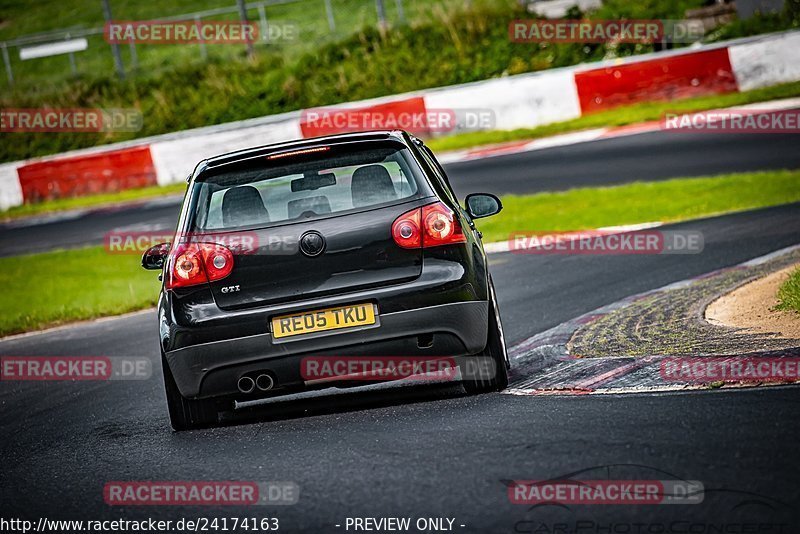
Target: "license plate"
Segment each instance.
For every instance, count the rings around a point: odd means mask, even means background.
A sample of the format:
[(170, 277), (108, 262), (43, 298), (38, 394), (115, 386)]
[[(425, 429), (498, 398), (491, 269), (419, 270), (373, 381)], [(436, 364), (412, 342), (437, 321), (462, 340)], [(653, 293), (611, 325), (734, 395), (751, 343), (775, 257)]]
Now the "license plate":
[(273, 337), (277, 339), (304, 334), (376, 324), (375, 306), (369, 303), (331, 308), (275, 317), (271, 319)]

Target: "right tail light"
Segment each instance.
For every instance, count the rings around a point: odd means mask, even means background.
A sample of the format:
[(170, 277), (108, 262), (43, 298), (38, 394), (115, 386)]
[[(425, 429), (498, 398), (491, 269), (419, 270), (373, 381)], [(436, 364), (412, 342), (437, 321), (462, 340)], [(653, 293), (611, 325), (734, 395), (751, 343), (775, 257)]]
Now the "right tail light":
[(452, 210), (440, 201), (407, 212), (396, 219), (392, 226), (392, 235), (394, 240), (400, 247), (409, 249), (420, 248), (425, 248), (466, 242), (466, 238), (460, 225)]

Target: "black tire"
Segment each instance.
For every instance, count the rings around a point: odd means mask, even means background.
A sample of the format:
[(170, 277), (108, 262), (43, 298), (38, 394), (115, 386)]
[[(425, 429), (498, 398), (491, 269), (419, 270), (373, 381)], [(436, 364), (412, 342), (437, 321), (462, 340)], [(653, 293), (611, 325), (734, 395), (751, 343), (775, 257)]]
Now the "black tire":
[(463, 385), (468, 394), (476, 394), (494, 391), (503, 391), (508, 385), (508, 375), (509, 363), (499, 310), (491, 277), (489, 283), (489, 319), (487, 345), (483, 352), (476, 356), (492, 358), (496, 373), (489, 377), (482, 377), (478, 376), (473, 379), (464, 380)]
[(165, 358), (162, 353), (162, 365), (169, 416), (172, 428), (176, 431), (180, 431), (206, 427), (218, 424), (218, 414), (216, 402), (212, 400), (194, 400), (183, 397), (180, 392)]

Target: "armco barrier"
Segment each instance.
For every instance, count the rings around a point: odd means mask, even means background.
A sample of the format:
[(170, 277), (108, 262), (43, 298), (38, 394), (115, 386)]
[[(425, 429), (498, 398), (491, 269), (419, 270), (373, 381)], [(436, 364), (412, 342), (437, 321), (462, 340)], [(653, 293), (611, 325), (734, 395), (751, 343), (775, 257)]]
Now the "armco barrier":
[(14, 206), (21, 205), (23, 202), (22, 192), (19, 180), (17, 169), (20, 165), (20, 162), (14, 162), (12, 163), (0, 164), (0, 208), (5, 209)]
[(125, 189), (155, 185), (157, 181), (155, 171), (148, 146), (107, 151), (92, 154), (42, 161), (20, 166), (17, 170), (24, 202), (36, 202), (47, 199), (53, 199), (119, 191)]
[[(648, 54), (622, 59), (505, 77), (466, 84), (331, 106), (335, 110), (414, 111), (457, 109), (490, 110), (494, 117), (493, 129), (530, 128), (549, 123), (573, 119), (585, 114), (629, 103), (746, 90), (800, 80), (800, 30), (760, 36), (700, 47)], [(150, 183), (166, 184), (181, 181), (191, 172), (197, 162), (208, 156), (271, 143), (335, 132), (337, 128), (319, 128), (302, 121), (303, 112), (298, 111), (169, 134), (37, 159), (33, 162), (18, 162), (0, 165), (0, 210), (41, 198), (113, 190)]]
[(587, 113), (609, 109), (624, 105), (648, 101), (663, 101), (738, 91), (737, 82), (732, 69), (727, 48), (718, 48), (624, 64), (579, 72), (574, 75), (582, 112)]
[(259, 123), (253, 120), (237, 122), (235, 127), (228, 127), (221, 131), (210, 128), (199, 129), (192, 135), (183, 135), (160, 139), (150, 145), (159, 185), (166, 185), (184, 180), (192, 171), (195, 165), (204, 158), (215, 155), (267, 144), (300, 138), (302, 135), (297, 117), (298, 113), (281, 116), (281, 120)]
[(747, 91), (772, 85), (800, 80), (800, 31), (777, 34), (768, 39), (756, 40), (735, 45), (728, 47), (731, 65), (737, 80), (739, 91)]
[[(530, 128), (545, 124), (578, 118), (581, 114), (574, 78), (573, 69), (557, 69), (490, 80), (463, 85), (431, 90), (426, 92), (425, 101), (427, 109), (446, 109), (456, 107), (460, 109), (490, 109), (494, 112), (495, 122), (494, 129), (507, 130), (521, 128)], [(463, 131), (459, 129), (455, 133)]]

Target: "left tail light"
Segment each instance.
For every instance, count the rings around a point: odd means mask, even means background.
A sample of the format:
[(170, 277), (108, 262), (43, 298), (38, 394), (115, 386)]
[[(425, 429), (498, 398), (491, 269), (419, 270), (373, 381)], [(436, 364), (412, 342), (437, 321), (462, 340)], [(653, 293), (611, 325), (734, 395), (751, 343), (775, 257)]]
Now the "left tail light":
[(169, 289), (192, 286), (222, 279), (228, 276), (233, 268), (234, 259), (232, 251), (224, 246), (213, 243), (187, 243), (175, 245), (170, 252), (167, 262), (167, 270), (165, 287)]

